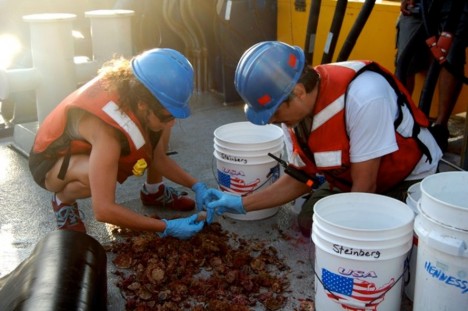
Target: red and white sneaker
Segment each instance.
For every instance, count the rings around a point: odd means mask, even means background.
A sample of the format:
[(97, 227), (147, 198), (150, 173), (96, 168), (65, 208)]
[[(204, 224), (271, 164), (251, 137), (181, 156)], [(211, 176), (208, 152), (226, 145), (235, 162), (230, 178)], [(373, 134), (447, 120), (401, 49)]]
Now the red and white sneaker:
[(86, 229), (84, 224), (81, 218), (80, 211), (76, 202), (71, 204), (66, 203), (62, 203), (59, 205), (56, 204), (55, 197), (52, 200), (52, 206), (56, 217), (57, 225), (57, 230), (71, 230), (86, 233)]
[(140, 197), (142, 202), (144, 206), (160, 207), (164, 207), (179, 211), (192, 211), (195, 207), (195, 201), (189, 197), (187, 191), (180, 192), (172, 187), (161, 184), (157, 193), (149, 193), (144, 185), (140, 193)]

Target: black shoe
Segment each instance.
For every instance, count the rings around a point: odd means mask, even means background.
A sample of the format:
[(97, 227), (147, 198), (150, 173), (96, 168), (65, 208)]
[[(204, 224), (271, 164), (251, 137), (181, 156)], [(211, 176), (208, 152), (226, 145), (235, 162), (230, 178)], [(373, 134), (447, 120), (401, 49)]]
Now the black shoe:
[(435, 139), (440, 148), (441, 148), (442, 152), (446, 152), (448, 147), (448, 141), (450, 133), (447, 127), (440, 124), (435, 124), (434, 122), (429, 128), (429, 130)]

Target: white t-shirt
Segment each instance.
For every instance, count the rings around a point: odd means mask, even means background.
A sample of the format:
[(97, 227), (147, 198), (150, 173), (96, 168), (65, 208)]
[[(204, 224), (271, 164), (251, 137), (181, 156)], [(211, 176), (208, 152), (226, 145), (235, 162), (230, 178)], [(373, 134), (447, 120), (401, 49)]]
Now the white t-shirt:
[[(361, 162), (386, 155), (398, 149), (393, 122), (398, 117), (398, 108), (396, 103), (397, 97), (395, 92), (382, 75), (374, 72), (366, 71), (360, 75), (350, 84), (345, 105), (346, 117), (346, 127), (350, 140), (350, 160), (352, 163)], [(410, 175), (405, 180), (410, 180), (421, 179), (436, 172), (438, 163), (442, 156), (442, 153), (435, 140), (428, 129), (422, 128), (419, 137), (431, 152), (432, 160), (431, 164), (424, 155)], [(404, 118), (399, 128), (403, 130), (403, 134), (407, 136), (411, 136), (411, 132), (413, 120), (409, 118)]]

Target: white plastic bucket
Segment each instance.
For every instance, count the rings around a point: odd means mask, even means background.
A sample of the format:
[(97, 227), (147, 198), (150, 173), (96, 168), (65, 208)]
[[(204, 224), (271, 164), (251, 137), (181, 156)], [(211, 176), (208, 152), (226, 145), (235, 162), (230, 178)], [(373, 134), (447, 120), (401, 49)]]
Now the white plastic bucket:
[(406, 204), (395, 199), (377, 194), (361, 193), (352, 193), (333, 194), (320, 200), (314, 206), (312, 233), (312, 239), (315, 245), (315, 307), (317, 311), (349, 310), (369, 310), (390, 311), (400, 310), (403, 286), (403, 275), (408, 254), (412, 246), (413, 226), (414, 214)]
[[(412, 301), (414, 300), (414, 293), (416, 274), (417, 250), (418, 243), (418, 239), (417, 234), (413, 231), (413, 246), (410, 255), (409, 269), (405, 278), (405, 293), (408, 298)], [(415, 214), (415, 216), (419, 213), (417, 205), (421, 197), (421, 191), (420, 182), (414, 184), (408, 188), (406, 202), (408, 206), (412, 209)]]
[[(216, 179), (220, 190), (240, 195), (247, 195), (270, 185), (278, 179), (280, 175), (280, 167), (277, 161), (268, 155), (269, 152), (280, 158), (283, 151), (283, 133), (282, 129), (274, 125), (257, 126), (249, 122), (238, 122), (224, 125), (218, 128), (214, 132), (214, 150), (213, 154), (216, 161)], [(239, 220), (254, 220), (263, 219), (275, 215), (278, 211), (280, 207), (276, 207), (267, 209), (249, 212), (244, 215), (228, 213), (223, 214), (228, 217)]]
[(419, 205), (419, 213), (416, 218), (414, 228), (418, 238), (418, 246), (415, 291), (413, 309), (417, 310), (432, 311), (438, 310), (457, 311), (467, 310), (468, 306), (468, 172), (443, 172), (426, 177), (421, 183), (421, 199)]

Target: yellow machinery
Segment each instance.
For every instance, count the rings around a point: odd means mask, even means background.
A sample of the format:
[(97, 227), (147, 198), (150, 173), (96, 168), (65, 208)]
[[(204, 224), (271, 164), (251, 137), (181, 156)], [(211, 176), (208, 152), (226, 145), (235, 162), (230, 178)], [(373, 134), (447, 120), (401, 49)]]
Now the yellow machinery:
[[(395, 46), (396, 38), (396, 24), (400, 11), (400, 1), (381, 1), (377, 0), (373, 9), (348, 59), (370, 59), (378, 62), (394, 72), (394, 61), (396, 50)], [(306, 0), (306, 11), (296, 11), (294, 0), (278, 0), (278, 23), (277, 36), (278, 40), (304, 48), (310, 5), (313, 0)], [(332, 21), (335, 9), (336, 1), (332, 0), (322, 0), (313, 55), (313, 65), (320, 64), (325, 45)], [(335, 61), (347, 36), (361, 9), (363, 1), (349, 0), (332, 62)], [(465, 84), (453, 114), (466, 111), (468, 100), (468, 88)], [(413, 98), (417, 104), (425, 76), (419, 75), (416, 79), (416, 84)], [(437, 112), (438, 93), (435, 89), (430, 116), (435, 116)], [(464, 72), (468, 72), (468, 64)]]

